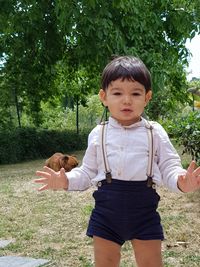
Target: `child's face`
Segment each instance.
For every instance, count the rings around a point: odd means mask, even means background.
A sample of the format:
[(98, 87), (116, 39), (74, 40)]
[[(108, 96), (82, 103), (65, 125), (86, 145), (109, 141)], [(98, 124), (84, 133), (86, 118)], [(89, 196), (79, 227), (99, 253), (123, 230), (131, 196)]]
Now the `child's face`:
[(152, 94), (152, 90), (146, 93), (145, 88), (142, 84), (136, 81), (126, 80), (122, 81), (122, 79), (117, 79), (109, 84), (108, 88), (105, 91), (101, 89), (99, 93), (99, 96), (103, 104), (108, 107), (109, 110), (112, 117), (118, 121), (121, 125), (127, 126), (139, 121), (140, 117), (143, 112), (145, 107), (151, 98)]

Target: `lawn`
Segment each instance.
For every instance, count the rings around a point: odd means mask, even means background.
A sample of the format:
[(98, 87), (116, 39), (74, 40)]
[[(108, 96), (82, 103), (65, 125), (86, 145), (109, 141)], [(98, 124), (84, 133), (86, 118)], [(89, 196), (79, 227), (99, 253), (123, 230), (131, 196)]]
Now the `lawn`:
[[(24, 163), (11, 165), (0, 165), (0, 239), (12, 239), (13, 243), (0, 250), (0, 256), (7, 255), (17, 255), (48, 259), (52, 261), (52, 266), (59, 267), (93, 267), (93, 256), (92, 239), (86, 237), (85, 233), (89, 217), (93, 204), (92, 193), (94, 188), (81, 192), (48, 191), (39, 192), (35, 189), (39, 187), (32, 182), (35, 178), (35, 171), (42, 168), (44, 161), (43, 159)], [(159, 211), (161, 215), (166, 239), (163, 243), (163, 252), (164, 262), (166, 267), (183, 266), (189, 267), (200, 266), (200, 193), (180, 194), (171, 193), (163, 188), (157, 189), (161, 197)], [(122, 249), (122, 254), (121, 267), (130, 267), (135, 266), (130, 242), (126, 242)], [(83, 152), (77, 150), (75, 153), (81, 161)], [(191, 159), (182, 156), (184, 163)]]

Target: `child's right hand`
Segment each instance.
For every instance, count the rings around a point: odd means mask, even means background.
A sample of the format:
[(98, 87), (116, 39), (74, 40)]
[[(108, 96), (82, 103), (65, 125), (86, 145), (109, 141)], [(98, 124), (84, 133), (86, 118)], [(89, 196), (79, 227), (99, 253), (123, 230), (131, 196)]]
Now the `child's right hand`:
[(44, 178), (35, 179), (34, 181), (35, 183), (44, 184), (43, 186), (38, 189), (38, 191), (41, 191), (50, 189), (54, 190), (63, 189), (67, 190), (68, 188), (68, 180), (66, 175), (65, 174), (65, 170), (63, 167), (60, 171), (56, 172), (50, 168), (49, 168), (46, 166), (43, 167), (44, 171), (37, 171), (36, 174), (37, 176), (41, 176)]
[(189, 166), (185, 175), (179, 175), (177, 183), (178, 184), (178, 188), (183, 192), (193, 192), (200, 189), (200, 167), (198, 167), (194, 161), (192, 161)]

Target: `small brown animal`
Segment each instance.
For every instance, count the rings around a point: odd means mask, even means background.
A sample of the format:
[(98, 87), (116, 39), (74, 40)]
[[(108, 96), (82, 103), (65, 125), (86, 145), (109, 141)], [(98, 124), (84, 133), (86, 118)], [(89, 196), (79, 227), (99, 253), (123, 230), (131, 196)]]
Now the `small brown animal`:
[(45, 165), (50, 168), (54, 170), (55, 171), (60, 171), (61, 168), (63, 168), (67, 171), (71, 171), (71, 169), (75, 168), (79, 163), (75, 155), (68, 155), (60, 153), (54, 153), (50, 158), (46, 160)]

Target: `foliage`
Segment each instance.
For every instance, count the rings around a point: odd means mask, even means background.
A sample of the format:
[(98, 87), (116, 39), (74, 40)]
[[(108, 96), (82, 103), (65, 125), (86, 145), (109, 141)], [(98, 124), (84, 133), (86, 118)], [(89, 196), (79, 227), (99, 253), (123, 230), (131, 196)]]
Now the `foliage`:
[(86, 148), (88, 131), (82, 131), (78, 136), (75, 131), (71, 130), (65, 131), (42, 130), (38, 130), (35, 128), (18, 128), (13, 131), (6, 131), (0, 132), (0, 164), (10, 163), (14, 163), (28, 160), (33, 159), (42, 158), (46, 158), (57, 152), (69, 153), (71, 151), (78, 150)]
[(44, 157), (48, 157), (56, 151), (67, 152), (77, 149), (85, 149), (87, 141), (87, 135), (92, 128), (99, 122), (102, 115), (103, 109), (98, 97), (98, 95), (94, 95), (89, 97), (86, 103), (86, 106), (81, 105), (79, 106), (80, 114), (80, 132), (78, 136), (76, 133), (76, 112), (72, 109), (69, 108), (65, 109), (58, 105), (57, 101), (49, 103), (42, 103), (42, 112), (44, 113), (42, 127), (41, 129), (36, 129), (33, 124), (26, 115), (22, 115), (22, 125), (26, 125), (28, 126), (14, 129), (6, 130), (0, 129), (0, 164), (7, 163), (19, 162), (24, 160), (33, 159)]
[(53, 83), (55, 73), (54, 70), (54, 65), (61, 56), (62, 42), (62, 37), (57, 27), (57, 21), (54, 6), (54, 1), (19, 1), (3, 0), (1, 3), (1, 30), (2, 34), (0, 35), (1, 41), (1, 58), (6, 59), (2, 69), (3, 75), (5, 82), (11, 93), (15, 88), (16, 96), (22, 100), (22, 111), (24, 106), (26, 106), (26, 112), (31, 115), (34, 120), (35, 125), (39, 125), (41, 121), (40, 102), (43, 99), (47, 99), (53, 95), (56, 91), (54, 90)]
[(167, 118), (171, 118), (176, 114), (181, 113), (182, 109), (185, 105), (185, 103), (193, 104), (187, 92), (187, 86), (183, 84), (182, 85), (180, 84), (177, 88), (173, 87), (170, 88), (169, 86), (159, 90), (155, 95), (153, 91), (153, 96), (151, 101), (150, 103), (145, 110), (145, 112), (148, 116), (149, 118), (153, 120), (157, 120), (162, 118), (167, 119)]
[(200, 114), (199, 110), (194, 112), (192, 111), (183, 115), (174, 117), (173, 121), (170, 123), (168, 120), (168, 124), (166, 128), (169, 134), (174, 137), (179, 145), (183, 145), (184, 148), (183, 153), (189, 153), (192, 157), (199, 165), (200, 163)]
[[(79, 54), (79, 60), (83, 64), (91, 66), (96, 63), (97, 73), (100, 72), (109, 59), (112, 54), (132, 54), (141, 57), (150, 69), (153, 79), (153, 89), (155, 97), (150, 104), (149, 113), (152, 118), (157, 118), (159, 111), (164, 114), (170, 104), (162, 105), (162, 99), (163, 91), (167, 89), (170, 93), (170, 97), (182, 102), (187, 102), (185, 76), (183, 71), (183, 67), (187, 62), (188, 53), (185, 47), (185, 40), (194, 36), (195, 31), (199, 31), (198, 21), (199, 17), (198, 9), (199, 7), (198, 1), (193, 1), (188, 4), (188, 1), (173, 1), (169, 3), (169, 1), (112, 1), (112, 4), (104, 1), (80, 1), (75, 4), (73, 1), (64, 1), (60, 0), (56, 6), (61, 29), (64, 29), (68, 37), (67, 44), (70, 48), (70, 52), (73, 51), (72, 55)], [(159, 101), (161, 109), (157, 108)]]
[[(83, 104), (87, 97), (88, 93), (97, 93), (98, 87), (99, 75), (105, 65), (113, 54), (132, 54), (140, 57), (146, 63), (152, 74), (155, 99), (162, 100), (162, 91), (167, 89), (170, 97), (182, 102), (188, 101), (185, 94), (186, 89), (185, 85), (186, 81), (184, 67), (187, 63), (188, 52), (185, 46), (186, 39), (194, 37), (195, 32), (199, 32), (200, 10), (199, 0), (163, 1), (159, 0), (151, 1), (116, 0), (111, 2), (101, 0), (81, 1), (49, 0), (34, 1), (1, 0), (0, 18), (1, 42), (0, 48), (1, 64), (1, 77), (3, 81), (0, 88), (3, 102), (0, 113), (4, 115), (3, 125), (8, 127), (8, 121), (13, 119), (13, 110), (17, 110), (18, 124), (20, 124), (20, 116), (24, 113), (30, 117), (33, 124), (37, 126), (42, 124), (43, 116), (41, 109), (41, 104), (49, 101), (56, 96), (64, 106), (69, 102)], [(157, 102), (152, 101), (149, 111), (154, 118), (158, 117)], [(162, 107), (168, 108), (168, 104)]]
[[(65, 108), (61, 106), (56, 101), (49, 103), (42, 103), (43, 121), (41, 127), (45, 129), (56, 130), (76, 130), (76, 110), (72, 108)], [(97, 95), (91, 95), (87, 100), (84, 106), (80, 104), (79, 107), (79, 126), (80, 130), (84, 130), (88, 131), (95, 127), (100, 120), (103, 110), (101, 103)], [(25, 126), (28, 122), (25, 115), (22, 122), (23, 122)]]

